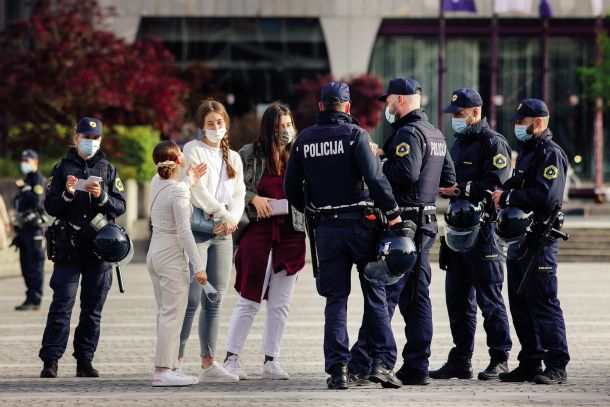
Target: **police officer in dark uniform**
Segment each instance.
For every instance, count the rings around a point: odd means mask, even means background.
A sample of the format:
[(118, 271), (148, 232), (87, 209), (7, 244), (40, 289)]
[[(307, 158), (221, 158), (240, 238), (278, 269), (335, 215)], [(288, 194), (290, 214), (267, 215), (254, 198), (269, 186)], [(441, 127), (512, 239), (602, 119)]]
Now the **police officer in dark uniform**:
[(316, 281), (318, 293), (326, 298), (324, 343), (325, 369), (331, 376), (327, 381), (328, 389), (347, 389), (347, 366), (350, 356), (346, 322), (348, 296), (350, 292), (350, 274), (353, 264), (357, 266), (365, 301), (364, 317), (372, 336), (371, 354), (374, 359), (372, 374), (377, 382), (386, 387), (401, 387), (392, 370), (394, 363), (389, 352), (394, 340), (391, 328), (383, 287), (371, 283), (362, 276), (364, 266), (376, 258), (376, 240), (375, 223), (370, 221), (373, 204), (382, 210), (390, 226), (401, 221), (399, 210), (391, 192), (391, 187), (382, 172), (381, 164), (370, 147), (368, 134), (349, 113), (351, 108), (349, 89), (346, 84), (333, 82), (324, 86), (321, 93), (320, 112), (314, 125), (302, 131), (293, 146), (285, 178), (285, 190), (288, 200), (299, 210), (315, 211), (315, 236), (319, 265)]
[(33, 150), (29, 149), (22, 152), (20, 169), (26, 178), (15, 181), (15, 185), (19, 188), (19, 192), (14, 201), (14, 207), (17, 215), (14, 227), (17, 234), (12, 243), (20, 250), (20, 262), (22, 274), (26, 285), (26, 298), (23, 304), (16, 306), (15, 311), (39, 310), (43, 294), (45, 249), (44, 242), (44, 225), (46, 221), (46, 217), (43, 205), (45, 194), (46, 179), (38, 170), (38, 154)]
[[(507, 267), (509, 302), (514, 326), (522, 348), (518, 356), (519, 366), (510, 372), (499, 374), (499, 380), (507, 382), (517, 382), (534, 381), (540, 384), (557, 384), (567, 381), (566, 366), (570, 359), (568, 351), (564, 318), (557, 295), (557, 265), (558, 241), (542, 242), (536, 235), (542, 224), (550, 218), (555, 208), (562, 203), (566, 180), (568, 164), (567, 156), (558, 144), (553, 141), (551, 132), (548, 128), (549, 112), (545, 102), (537, 99), (525, 99), (510, 120), (515, 122), (515, 132), (520, 150), (516, 164), (513, 177), (506, 181), (501, 189), (494, 191), (492, 197), (498, 209), (511, 206), (526, 211), (532, 211), (535, 219), (534, 232), (524, 247), (508, 249)], [(522, 296), (517, 293), (528, 265), (533, 260), (532, 274)], [(541, 360), (545, 365), (545, 371), (541, 370)]]
[(477, 204), (486, 200), (485, 210), (490, 215), (477, 231), (479, 235), (473, 248), (465, 252), (452, 251), (448, 246), (444, 246), (446, 257), (443, 261), (446, 265), (445, 294), (454, 346), (449, 353), (448, 360), (440, 369), (430, 372), (430, 377), (437, 379), (448, 379), (452, 378), (469, 379), (473, 376), (471, 360), (473, 354), (476, 325), (477, 303), (482, 312), (491, 361), (487, 368), (477, 375), (480, 380), (497, 379), (498, 373), (508, 371), (507, 360), (512, 345), (507, 315), (502, 294), (502, 287), (504, 279), (503, 259), (493, 240), (493, 224), (490, 220), (495, 211), (490, 192), (500, 187), (510, 176), (510, 164), (511, 150), (505, 138), (490, 128), (485, 118), (481, 118), (482, 98), (474, 89), (462, 88), (454, 91), (449, 105), (443, 111), (453, 114), (452, 123), (455, 141), (451, 149), (451, 155), (456, 169), (457, 187), (441, 189), (443, 195), (450, 196), (453, 203), (458, 199), (465, 199)]
[(112, 282), (112, 266), (98, 259), (92, 249), (91, 240), (85, 237), (90, 223), (96, 215), (102, 214), (111, 222), (125, 212), (124, 188), (115, 168), (104, 158), (104, 154), (99, 150), (102, 137), (102, 122), (96, 118), (86, 117), (77, 122), (75, 141), (76, 147), (69, 150), (66, 157), (53, 168), (49, 181), (45, 206), (48, 213), (57, 218), (50, 230), (49, 251), (55, 264), (50, 283), (54, 293), (50, 307), (39, 356), (45, 364), (40, 377), (57, 377), (57, 362), (66, 349), (70, 328), (70, 319), (80, 279), (81, 290), (80, 299), (81, 310), (79, 322), (74, 335), (74, 356), (77, 360), (76, 377), (99, 377), (98, 371), (91, 364), (99, 339), (102, 309)]
[[(416, 238), (418, 245), (418, 260), (413, 270), (395, 284), (386, 286), (386, 297), (390, 319), (398, 303), (406, 324), (405, 331), (407, 340), (402, 353), (404, 364), (395, 374), (405, 385), (428, 385), (428, 361), (432, 336), (432, 313), (428, 287), (431, 279), (431, 270), (429, 262), (429, 252), (434, 242), (437, 231), (435, 200), (439, 186), (448, 187), (455, 185), (455, 173), (443, 134), (429, 122), (426, 114), (421, 108), (421, 86), (414, 78), (401, 77), (390, 80), (387, 90), (379, 99), (387, 103), (385, 114), (394, 131), (378, 151), (383, 163), (383, 171), (390, 183), (393, 194), (401, 210), (401, 219), (419, 223)], [(371, 330), (362, 327), (360, 331), (358, 341), (351, 350), (352, 360), (349, 367), (357, 373), (353, 379), (357, 381), (367, 378), (365, 373), (370, 363), (369, 346), (373, 342), (370, 337)], [(395, 346), (392, 355), (395, 361), (397, 356)]]

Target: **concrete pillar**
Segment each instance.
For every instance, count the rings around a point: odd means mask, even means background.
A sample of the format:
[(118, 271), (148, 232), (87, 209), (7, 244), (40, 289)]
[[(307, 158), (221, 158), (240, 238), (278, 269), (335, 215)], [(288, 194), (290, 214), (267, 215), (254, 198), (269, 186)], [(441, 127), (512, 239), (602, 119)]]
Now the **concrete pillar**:
[(126, 211), (124, 215), (124, 226), (128, 233), (131, 234), (135, 231), (133, 229), (138, 216), (138, 185), (136, 179), (127, 179), (124, 183), (126, 202)]
[(329, 57), (332, 75), (337, 79), (345, 78), (345, 77), (367, 73), (373, 48), (382, 19), (379, 17), (347, 17), (321, 17), (320, 22), (324, 34), (327, 50)]
[(140, 22), (140, 16), (130, 17), (132, 16), (117, 16), (109, 19), (106, 23), (108, 29), (113, 32), (118, 37), (124, 39), (127, 43), (131, 43), (135, 42)]

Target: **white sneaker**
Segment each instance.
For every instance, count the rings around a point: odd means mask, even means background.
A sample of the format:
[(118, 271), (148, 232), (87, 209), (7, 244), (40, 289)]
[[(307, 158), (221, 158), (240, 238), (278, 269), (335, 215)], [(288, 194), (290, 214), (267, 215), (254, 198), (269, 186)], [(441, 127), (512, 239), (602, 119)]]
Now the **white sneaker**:
[(173, 370), (174, 373), (179, 376), (191, 378), (192, 384), (198, 384), (199, 382), (199, 378), (196, 376), (189, 375), (185, 373), (182, 369), (183, 368), (178, 368)]
[(185, 386), (192, 385), (193, 382), (190, 376), (182, 375), (182, 376), (177, 374), (171, 370), (167, 370), (162, 372), (154, 372), (152, 379), (152, 387), (178, 386)]
[(221, 365), (216, 362), (212, 362), (214, 363), (208, 368), (202, 368), (199, 375), (200, 382), (239, 382), (239, 376), (230, 373)]
[(281, 366), (278, 361), (274, 360), (272, 361), (268, 361), (264, 363), (263, 370), (263, 379), (284, 380), (289, 380), (289, 375)]
[(223, 365), (227, 372), (237, 376), (241, 380), (247, 380), (247, 374), (241, 360), (237, 354), (233, 355), (229, 356), (227, 360), (225, 361)]

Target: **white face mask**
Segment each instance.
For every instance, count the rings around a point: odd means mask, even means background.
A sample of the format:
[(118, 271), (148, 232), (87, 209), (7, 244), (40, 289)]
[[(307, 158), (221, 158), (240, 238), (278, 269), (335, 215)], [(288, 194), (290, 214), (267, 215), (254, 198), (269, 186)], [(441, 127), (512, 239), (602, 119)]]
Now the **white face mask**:
[(220, 142), (223, 138), (227, 131), (225, 127), (216, 130), (206, 129), (205, 130), (205, 137), (209, 140), (214, 143)]
[(294, 130), (291, 128), (287, 128), (283, 129), (280, 135), (280, 141), (283, 147), (284, 146), (288, 144), (292, 141), (294, 134)]
[(391, 124), (395, 122), (396, 118), (395, 113), (396, 115), (396, 109), (393, 114), (390, 109), (390, 107), (394, 102), (398, 100), (399, 99), (393, 99), (395, 100), (391, 102), (386, 106), (385, 113), (385, 117), (387, 121)]

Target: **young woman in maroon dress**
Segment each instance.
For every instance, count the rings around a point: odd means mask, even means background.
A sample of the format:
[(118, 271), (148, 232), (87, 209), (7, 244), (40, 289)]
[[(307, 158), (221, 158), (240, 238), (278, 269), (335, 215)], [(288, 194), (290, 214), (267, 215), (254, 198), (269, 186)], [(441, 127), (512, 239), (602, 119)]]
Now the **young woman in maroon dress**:
[(262, 343), (262, 352), (265, 356), (263, 368), (263, 377), (273, 379), (289, 379), (288, 375), (278, 362), (282, 338), (296, 281), (296, 274), (304, 267), (305, 259), (304, 215), (290, 207), (285, 199), (283, 186), (285, 170), (293, 140), (296, 136), (292, 114), (287, 106), (274, 102), (266, 110), (262, 117), (259, 140), (242, 148), (239, 153), (243, 162), (247, 210), (250, 222), (240, 241), (235, 260), (237, 273), (235, 287), (240, 295), (234, 308), (225, 345), (227, 352), (224, 368), (243, 379), (248, 378), (245, 369), (239, 357), (255, 317), (263, 299), (267, 299), (267, 314)]

